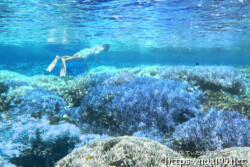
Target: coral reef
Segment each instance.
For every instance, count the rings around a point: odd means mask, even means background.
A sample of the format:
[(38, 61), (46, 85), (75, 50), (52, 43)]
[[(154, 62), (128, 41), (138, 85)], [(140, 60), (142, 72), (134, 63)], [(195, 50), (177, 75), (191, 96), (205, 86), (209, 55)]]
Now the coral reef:
[(113, 75), (103, 82), (105, 84), (110, 84), (119, 85), (124, 84), (129, 82), (137, 77), (135, 74), (126, 72), (120, 72), (122, 73), (115, 74)]
[[(15, 167), (17, 166), (13, 164), (8, 161), (9, 160), (3, 159), (5, 158), (1, 156), (1, 152), (0, 154), (0, 166), (3, 167)], [(1, 143), (0, 142), (0, 144), (1, 144)], [(1, 147), (1, 146), (0, 145), (0, 147)]]
[(172, 80), (179, 81), (183, 83), (188, 84), (192, 86), (198, 86), (204, 90), (216, 90), (216, 91), (221, 89), (230, 93), (237, 94), (244, 93), (247, 87), (246, 82), (248, 74), (247, 73), (248, 68), (238, 68), (227, 66), (137, 66), (139, 67), (129, 68), (117, 69), (113, 67), (109, 68), (110, 67), (104, 67), (96, 68), (99, 70), (93, 69), (93, 72), (104, 73), (102, 72), (108, 73), (112, 73), (112, 74), (121, 72), (130, 73), (136, 74), (137, 76), (142, 77), (146, 76), (151, 77), (162, 79)]
[(27, 90), (24, 94), (13, 99), (10, 104), (10, 109), (8, 110), (8, 114), (10, 117), (14, 117), (18, 115), (29, 114), (33, 117), (39, 117), (37, 118), (45, 117), (49, 118), (54, 117), (62, 117), (64, 114), (64, 109), (65, 103), (62, 98), (58, 96), (55, 92), (49, 91), (45, 89), (41, 88), (37, 88), (35, 89), (31, 89)]
[(167, 145), (171, 146), (175, 150), (182, 150), (195, 151), (199, 150), (212, 151), (218, 149), (222, 149), (232, 147), (243, 147), (250, 146), (250, 133), (249, 135), (250, 127), (250, 120), (244, 115), (237, 112), (231, 111), (217, 111), (213, 109), (206, 113), (200, 113), (197, 117), (190, 120), (176, 127), (176, 130), (168, 141)]
[(44, 75), (37, 75), (35, 76), (29, 77), (27, 81), (32, 87), (37, 88), (35, 87), (40, 87), (46, 89), (50, 91), (55, 91), (59, 96), (63, 96), (64, 91), (67, 86), (67, 77), (66, 79), (62, 79), (56, 76), (48, 75), (50, 76)]
[[(180, 160), (175, 162), (170, 166), (180, 166), (191, 167), (196, 166), (205, 167), (209, 165), (207, 163), (208, 159), (211, 165), (222, 162), (221, 159), (227, 160), (224, 163), (237, 163), (233, 161), (237, 159), (242, 161), (242, 165), (249, 165), (250, 154), (249, 156), (250, 147), (236, 147), (228, 148), (223, 150), (219, 150), (208, 152), (197, 152), (198, 157), (194, 159), (189, 156), (185, 158), (176, 152), (165, 146), (157, 142), (145, 138), (131, 137), (125, 136), (123, 137), (119, 137), (107, 139), (108, 140), (95, 141), (91, 144), (85, 145), (75, 149), (69, 154), (61, 160), (57, 162), (56, 167), (69, 166), (67, 167), (76, 166), (82, 167), (103, 166), (133, 166), (137, 167), (142, 166), (167, 166), (169, 161), (167, 160)], [(188, 163), (184, 166), (183, 163)], [(230, 159), (232, 162), (228, 162)]]
[(82, 145), (90, 144), (98, 140), (102, 140), (110, 138), (108, 135), (104, 135), (92, 134), (85, 134), (81, 136), (81, 144), (78, 146), (84, 146)]
[(79, 167), (108, 166), (115, 166), (120, 167), (131, 166), (135, 167), (150, 166), (166, 166), (165, 162), (167, 158), (170, 159), (178, 159), (182, 158), (178, 153), (157, 142), (146, 139), (147, 138), (131, 137), (126, 136), (124, 137), (112, 138), (100, 141), (97, 141), (93, 143), (76, 149), (59, 161), (57, 163), (56, 167), (61, 167), (66, 166), (71, 167), (75, 166)]
[(57, 125), (50, 125), (48, 120), (44, 118), (40, 119), (36, 119), (28, 116), (27, 114), (22, 116), (18, 116), (15, 120), (11, 120), (0, 122), (0, 154), (5, 160), (10, 162), (18, 166), (35, 166), (39, 167), (49, 166), (53, 166), (54, 162), (58, 160), (64, 156), (70, 151), (75, 148), (75, 146), (81, 142), (81, 133), (79, 129), (75, 126), (71, 124), (65, 123), (60, 123)]
[(120, 71), (120, 69), (115, 67), (116, 66), (98, 66), (98, 67), (90, 69), (88, 73), (91, 74), (103, 73), (107, 73), (114, 74)]
[(239, 70), (243, 76), (247, 83), (247, 89), (245, 94), (246, 98), (248, 98), (249, 100), (250, 96), (250, 83), (249, 85), (250, 81), (250, 70), (249, 66), (242, 66), (238, 67)]
[(198, 159), (200, 160), (201, 159), (205, 160), (212, 159), (225, 159), (228, 161), (224, 161), (224, 163), (228, 162), (230, 159), (232, 162), (232, 166), (236, 166), (236, 163), (232, 161), (235, 160), (242, 160), (241, 164), (238, 164), (238, 166), (249, 166), (250, 164), (250, 147), (234, 147), (230, 148), (227, 148), (223, 150), (219, 150), (208, 152), (208, 153), (204, 155), (199, 157)]
[(31, 86), (32, 86), (33, 88), (40, 87), (53, 91), (57, 92), (60, 96), (66, 86), (66, 81), (58, 77), (50, 75), (41, 75), (31, 76), (31, 77), (19, 74), (14, 72), (8, 71), (2, 70), (4, 71), (0, 71), (0, 81), (4, 81), (11, 80), (15, 81), (26, 82)]
[(24, 93), (29, 89), (33, 89), (32, 88), (27, 82), (21, 81), (10, 80), (6, 80), (4, 81), (0, 81), (0, 112), (5, 111), (7, 111), (9, 109), (9, 105), (11, 101), (14, 98), (20, 96)]
[(70, 107), (76, 107), (80, 106), (82, 98), (88, 94), (91, 88), (96, 86), (98, 85), (102, 85), (104, 81), (111, 77), (113, 75), (109, 73), (88, 73), (90, 74), (79, 75), (74, 78), (74, 79), (67, 82), (68, 87), (65, 88), (63, 97), (67, 103), (67, 106)]
[(152, 77), (159, 78), (159, 72), (161, 69), (161, 67), (159, 66), (139, 66), (137, 67), (132, 68), (125, 70), (128, 72), (136, 74), (137, 76), (144, 77)]
[[(250, 101), (249, 85), (250, 77), (249, 67), (203, 66), (143, 66), (119, 69), (114, 67), (101, 66), (92, 69), (88, 72), (73, 78), (69, 76), (64, 78), (48, 75), (27, 76), (8, 71), (0, 71), (0, 166), (53, 166), (55, 161), (60, 159), (77, 146), (81, 146), (59, 162), (57, 166), (63, 165), (74, 166), (83, 161), (85, 166), (126, 166), (130, 166), (164, 165), (160, 159), (168, 153), (174, 153), (174, 158), (181, 157), (166, 146), (139, 137), (145, 137), (165, 144), (175, 150), (195, 152), (216, 150), (198, 158), (201, 159), (222, 157), (246, 159), (249, 151), (250, 139), (249, 133)], [(108, 139), (110, 135), (114, 136), (125, 135), (132, 135), (138, 137), (121, 137)], [(78, 70), (71, 72), (77, 74)]]
[(155, 129), (146, 129), (148, 130), (143, 130), (134, 132), (132, 135), (132, 136), (139, 137), (145, 137), (152, 140), (162, 143), (163, 143), (166, 135), (167, 138), (166, 134), (164, 135), (161, 134), (163, 133), (158, 131), (160, 130)]
[(24, 75), (14, 72), (6, 70), (1, 70), (0, 73), (0, 81), (9, 80), (25, 80), (27, 77)]
[(68, 107), (75, 107), (80, 105), (80, 101), (83, 97), (84, 96), (88, 94), (89, 90), (89, 86), (90, 86), (88, 82), (90, 79), (90, 75), (82, 75), (77, 77), (72, 80), (68, 81), (67, 86), (64, 91), (64, 95), (63, 96), (66, 102)]
[(205, 98), (201, 100), (202, 106), (202, 110), (207, 111), (211, 109), (212, 108), (216, 108), (217, 110), (224, 111), (237, 111), (249, 117), (250, 119), (250, 98), (242, 96), (233, 95), (227, 92), (221, 91), (213, 91), (207, 90), (203, 92), (206, 98)]
[(91, 90), (82, 100), (81, 106), (79, 108), (69, 111), (70, 119), (80, 127), (82, 123), (88, 123), (96, 130), (91, 133), (101, 133), (105, 132), (111, 135), (130, 135), (139, 130), (146, 130), (153, 127), (164, 133), (169, 132), (174, 130), (175, 126), (186, 121), (195, 116), (198, 112), (199, 102), (198, 98), (203, 94), (199, 91), (188, 93), (186, 90), (186, 85), (173, 81), (162, 81), (157, 79), (146, 77), (139, 77), (126, 84), (118, 85), (98, 85)]
[(193, 67), (187, 66), (175, 67), (172, 66), (168, 67), (162, 67), (160, 74), (161, 79), (168, 79), (175, 80), (183, 82), (187, 82), (191, 85), (195, 86), (199, 86), (202, 90), (216, 90), (216, 91), (221, 89), (228, 92), (235, 94), (240, 94), (245, 92), (246, 90), (246, 85), (245, 80), (244, 80), (242, 75), (239, 70), (233, 67), (223, 66), (205, 66)]
[(41, 75), (30, 77), (26, 76), (13, 72), (2, 70), (4, 71), (0, 71), (0, 112), (3, 111), (7, 111), (10, 107), (9, 105), (12, 100), (22, 95), (28, 90), (35, 88), (43, 88), (51, 91), (55, 91), (59, 96), (64, 97), (64, 89), (65, 91), (67, 81), (66, 81), (55, 76), (47, 76)]
[(2, 81), (4, 82), (2, 83), (10, 89), (15, 89), (17, 87), (25, 86), (29, 86), (29, 84), (27, 82), (23, 81), (8, 80), (4, 80), (6, 81)]

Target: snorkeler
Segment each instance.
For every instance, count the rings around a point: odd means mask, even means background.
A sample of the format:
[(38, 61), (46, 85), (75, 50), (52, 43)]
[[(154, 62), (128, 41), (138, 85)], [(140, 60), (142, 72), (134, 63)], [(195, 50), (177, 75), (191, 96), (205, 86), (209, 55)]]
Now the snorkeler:
[(70, 60), (74, 60), (85, 59), (85, 67), (87, 70), (87, 65), (88, 59), (90, 55), (95, 55), (95, 59), (98, 64), (99, 64), (98, 55), (101, 52), (105, 52), (109, 50), (110, 45), (108, 44), (104, 44), (102, 45), (97, 45), (90, 48), (83, 49), (78, 52), (72, 56), (64, 56), (60, 57), (57, 55), (55, 59), (53, 61), (48, 67), (46, 70), (47, 71), (51, 72), (52, 70), (55, 66), (58, 60), (61, 60), (62, 62), (61, 70), (60, 73), (60, 77), (62, 77), (66, 75), (66, 66), (65, 62)]

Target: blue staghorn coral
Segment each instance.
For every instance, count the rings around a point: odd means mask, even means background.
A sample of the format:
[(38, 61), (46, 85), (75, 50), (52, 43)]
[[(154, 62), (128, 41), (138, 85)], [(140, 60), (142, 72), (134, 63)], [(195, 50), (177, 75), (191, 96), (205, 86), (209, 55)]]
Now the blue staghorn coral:
[(200, 104), (198, 99), (202, 93), (198, 91), (189, 94), (186, 90), (186, 85), (173, 81), (163, 81), (148, 77), (139, 77), (125, 84), (119, 85), (107, 84), (109, 85), (99, 85), (91, 89), (88, 95), (83, 98), (80, 107), (68, 110), (68, 114), (71, 115), (71, 120), (81, 127), (82, 127), (87, 123), (94, 127), (92, 133), (106, 133), (114, 135), (122, 135), (127, 134), (129, 135), (139, 130), (146, 130), (153, 127), (164, 133), (173, 131), (175, 127), (181, 123), (185, 122), (194, 117), (199, 112), (198, 108)]
[(169, 67), (165, 66), (167, 67), (162, 67), (159, 73), (161, 79), (169, 79), (178, 81), (188, 83), (193, 86), (198, 86), (203, 90), (209, 89), (210, 90), (223, 90), (229, 92), (233, 94), (240, 94), (245, 92), (246, 90), (246, 83), (243, 76), (242, 75), (239, 70), (233, 67), (225, 66), (201, 66), (197, 67), (187, 66), (182, 66), (178, 67), (170, 66)]
[(201, 150), (210, 151), (218, 149), (222, 149), (232, 147), (243, 147), (250, 146), (250, 120), (246, 116), (235, 111), (217, 111), (213, 109), (206, 113), (198, 114), (196, 118), (191, 119), (188, 121), (176, 127), (176, 129), (172, 136), (169, 140), (168, 145), (177, 150), (186, 150), (191, 151)]
[(48, 120), (44, 118), (38, 119), (33, 118), (26, 114), (21, 116), (16, 117), (15, 120), (9, 120), (0, 122), (0, 156), (4, 157), (5, 160), (17, 165), (18, 166), (53, 166), (55, 162), (65, 156), (70, 151), (75, 148), (76, 145), (81, 143), (83, 139), (79, 128), (72, 124), (62, 122), (57, 125), (50, 125)]
[(49, 117), (53, 116), (57, 117), (61, 117), (64, 113), (64, 109), (65, 103), (62, 98), (58, 96), (55, 92), (46, 90), (47, 89), (40, 88), (36, 88), (34, 89), (30, 89), (28, 90), (22, 95), (13, 99), (10, 104), (10, 108), (11, 107), (8, 111), (8, 115), (15, 116), (13, 115), (31, 114), (31, 116), (35, 117), (39, 117), (44, 116)]

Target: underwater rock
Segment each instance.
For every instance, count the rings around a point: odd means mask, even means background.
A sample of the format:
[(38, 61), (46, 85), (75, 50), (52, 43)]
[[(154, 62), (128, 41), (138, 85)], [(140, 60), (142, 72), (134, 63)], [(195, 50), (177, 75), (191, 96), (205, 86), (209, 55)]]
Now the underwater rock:
[(80, 127), (86, 123), (92, 126), (95, 131), (90, 133), (98, 133), (102, 134), (105, 133), (111, 135), (130, 135), (139, 130), (146, 130), (150, 128), (155, 128), (164, 133), (173, 131), (175, 127), (181, 123), (185, 122), (194, 117), (198, 112), (199, 102), (198, 98), (203, 94), (199, 91), (188, 93), (186, 90), (186, 85), (173, 81), (163, 81), (148, 77), (139, 77), (126, 84), (120, 85), (98, 85), (90, 90), (90, 92), (82, 100), (81, 106), (69, 113), (71, 121), (75, 122)]
[(64, 111), (65, 103), (62, 98), (58, 96), (55, 92), (49, 91), (45, 89), (41, 88), (37, 88), (33, 89), (29, 89), (22, 95), (13, 99), (10, 104), (10, 108), (8, 111), (8, 115), (12, 117), (14, 117), (18, 115), (29, 114), (33, 117), (41, 118), (42, 116), (47, 118), (56, 117), (60, 118), (64, 115)]
[(49, 166), (53, 166), (55, 162), (63, 157), (71, 151), (77, 144), (81, 143), (81, 131), (74, 125), (67, 123), (62, 122), (57, 125), (50, 125), (48, 120), (44, 118), (42, 119), (35, 119), (27, 115), (19, 116), (13, 120), (9, 120), (0, 122), (0, 152), (2, 157), (12, 163), (18, 166), (35, 166), (40, 167)]
[(56, 167), (61, 167), (65, 166), (70, 167), (82, 167), (105, 166), (115, 166), (120, 167), (131, 166), (135, 167), (150, 166), (165, 166), (166, 159), (179, 159), (183, 157), (176, 152), (157, 142), (149, 140), (145, 138), (133, 137), (125, 136), (123, 137), (118, 137), (94, 142), (94, 143), (75, 149), (69, 154), (65, 157), (59, 161), (57, 163)]
[(198, 86), (203, 90), (207, 90), (207, 89), (216, 91), (221, 89), (225, 91), (229, 92), (233, 94), (238, 94), (242, 93), (246, 91), (246, 84), (243, 77), (238, 69), (237, 69), (233, 67), (222, 66), (218, 67), (214, 66), (197, 66), (193, 67), (189, 66), (172, 66), (168, 67), (163, 67), (160, 71), (160, 78), (173, 80), (180, 81), (185, 83), (186, 82), (194, 86)]
[(250, 120), (244, 115), (234, 111), (217, 111), (212, 109), (207, 113), (200, 113), (194, 118), (176, 127), (175, 131), (168, 141), (167, 145), (176, 150), (193, 151), (191, 152), (200, 151), (211, 151), (219, 149), (220, 150), (225, 148), (234, 147), (243, 147), (250, 146), (250, 138), (249, 134), (250, 130)]

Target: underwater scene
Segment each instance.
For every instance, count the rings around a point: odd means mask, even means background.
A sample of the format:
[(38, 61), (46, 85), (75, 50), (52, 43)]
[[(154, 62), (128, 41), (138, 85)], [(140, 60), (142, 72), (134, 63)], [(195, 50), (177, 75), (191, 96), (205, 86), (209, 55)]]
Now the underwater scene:
[(0, 167), (165, 167), (250, 167), (250, 0), (28, 0), (0, 0)]

